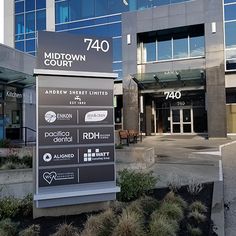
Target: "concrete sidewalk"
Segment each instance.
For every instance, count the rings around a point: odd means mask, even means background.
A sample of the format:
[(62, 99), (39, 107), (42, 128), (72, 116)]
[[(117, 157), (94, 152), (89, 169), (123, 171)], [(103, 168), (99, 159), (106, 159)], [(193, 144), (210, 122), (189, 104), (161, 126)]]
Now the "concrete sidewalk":
[(219, 150), (219, 145), (221, 145), (232, 141), (227, 139), (222, 139), (208, 140), (203, 137), (199, 136), (148, 136), (150, 137), (145, 137), (143, 141), (135, 145), (139, 146), (154, 147), (156, 156), (156, 163), (152, 166), (151, 170), (153, 170), (155, 175), (159, 177), (158, 187), (162, 187), (167, 185), (170, 180), (178, 178), (178, 181), (182, 184), (187, 184), (193, 179), (199, 182), (208, 182), (219, 181), (219, 164), (221, 160), (221, 156)]
[(228, 236), (235, 236), (236, 234), (236, 141), (222, 148), (222, 160), (223, 164), (224, 182), (224, 192), (225, 212), (225, 235)]

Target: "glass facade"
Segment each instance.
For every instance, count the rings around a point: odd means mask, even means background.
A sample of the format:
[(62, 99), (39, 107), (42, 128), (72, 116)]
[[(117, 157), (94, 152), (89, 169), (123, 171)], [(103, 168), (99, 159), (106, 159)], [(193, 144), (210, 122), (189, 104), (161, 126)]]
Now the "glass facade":
[(224, 0), (224, 10), (225, 30), (225, 45), (226, 65), (226, 70), (228, 71), (232, 70), (236, 70), (236, 0)]
[(139, 52), (141, 47), (141, 62), (144, 63), (158, 61), (171, 60), (180, 59), (184, 59), (196, 57), (204, 57), (205, 53), (205, 48), (204, 29), (203, 25), (194, 25), (196, 26), (176, 28), (171, 31), (176, 33), (170, 33), (170, 30), (167, 31), (165, 30), (154, 32), (155, 36), (151, 36), (150, 33), (147, 33), (139, 35), (139, 46), (138, 50)]
[(15, 0), (15, 48), (22, 51), (35, 55), (36, 47), (36, 32), (40, 30), (45, 30), (46, 28), (46, 0)]

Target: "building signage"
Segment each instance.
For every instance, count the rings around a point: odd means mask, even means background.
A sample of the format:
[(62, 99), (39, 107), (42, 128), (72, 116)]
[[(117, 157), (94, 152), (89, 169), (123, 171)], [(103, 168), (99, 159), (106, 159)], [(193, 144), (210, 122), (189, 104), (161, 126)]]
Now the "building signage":
[[(83, 202), (89, 202), (109, 200), (114, 200), (119, 189), (116, 185), (115, 168), (114, 127), (113, 86), (114, 74), (110, 73), (112, 69), (111, 39), (97, 39), (90, 37), (79, 37), (72, 35), (48, 32), (40, 32), (38, 41), (39, 45), (36, 73), (42, 73), (37, 76), (37, 131), (36, 194), (36, 207), (40, 208), (74, 204), (79, 204)], [(76, 76), (77, 71), (81, 72)], [(79, 76), (82, 71), (83, 76)]]
[[(112, 72), (112, 39), (102, 38), (86, 37), (71, 35), (72, 34), (63, 33), (47, 32), (43, 31), (38, 33), (38, 44), (37, 69), (57, 70), (76, 71), (99, 72)], [(61, 45), (65, 45), (66, 41), (66, 47)]]
[(97, 108), (69, 108), (71, 109), (63, 108), (39, 108), (39, 124), (43, 126), (46, 125), (46, 126), (65, 125), (101, 125), (108, 124), (106, 125), (112, 124), (113, 120), (113, 109), (111, 108), (103, 108), (105, 109)]
[(42, 105), (46, 105), (48, 104), (48, 100), (50, 99), (50, 103), (51, 105), (62, 106), (99, 106), (103, 103), (103, 106), (112, 106), (113, 104), (113, 90), (97, 89), (90, 89), (68, 88), (54, 88), (48, 87), (50, 88), (39, 88), (39, 103)]

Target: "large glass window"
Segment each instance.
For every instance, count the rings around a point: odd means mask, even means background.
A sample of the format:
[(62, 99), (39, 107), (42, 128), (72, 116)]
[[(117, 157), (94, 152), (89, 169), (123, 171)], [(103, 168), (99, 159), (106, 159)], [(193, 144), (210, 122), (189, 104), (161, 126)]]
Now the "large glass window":
[(168, 37), (163, 37), (159, 39), (158, 40), (158, 60), (168, 60), (172, 59), (172, 42), (171, 37), (170, 37), (166, 36)]
[(35, 31), (35, 12), (29, 12), (31, 13), (26, 13), (26, 33), (32, 32)]
[(19, 41), (15, 43), (15, 48), (21, 51), (24, 51), (24, 41)]
[[(226, 23), (225, 24), (225, 38), (226, 48), (232, 48), (236, 47), (236, 22), (228, 22)], [(236, 16), (235, 17), (236, 19)]]
[(47, 29), (46, 28), (46, 10), (39, 10), (41, 11), (37, 11), (36, 14), (36, 30), (38, 31)]
[(15, 13), (20, 13), (24, 12), (24, 2), (23, 1), (21, 2), (16, 2), (15, 5)]
[(155, 38), (151, 38), (146, 40), (143, 42), (143, 56), (144, 62), (156, 61), (157, 60), (156, 53), (157, 49), (156, 51), (156, 40)]
[(16, 15), (15, 20), (15, 34), (23, 34), (24, 32), (24, 15), (22, 14), (18, 15)]
[(26, 11), (30, 11), (35, 10), (35, 0), (25, 0), (25, 7)]
[(204, 56), (204, 49), (205, 47), (204, 36), (191, 36), (190, 39), (190, 57), (193, 57)]
[(125, 4), (126, 3), (122, 0), (120, 1), (114, 0), (110, 0), (108, 1), (109, 7), (108, 5), (109, 9), (109, 13), (113, 13), (111, 14), (116, 13), (125, 12), (129, 10), (129, 6), (130, 2), (129, 0), (129, 4), (128, 1), (127, 2), (128, 4)]
[(225, 8), (225, 19), (226, 21), (230, 20), (234, 20), (236, 17), (236, 4), (232, 4), (230, 5), (226, 5)]
[(188, 40), (187, 35), (175, 35), (173, 39), (173, 57), (174, 59), (183, 58), (187, 58), (188, 56)]

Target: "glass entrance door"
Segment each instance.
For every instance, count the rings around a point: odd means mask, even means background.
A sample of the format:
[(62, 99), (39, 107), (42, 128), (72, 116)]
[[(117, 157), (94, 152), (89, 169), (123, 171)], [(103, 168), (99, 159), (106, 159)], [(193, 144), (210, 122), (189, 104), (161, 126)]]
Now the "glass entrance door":
[(179, 134), (188, 133), (193, 133), (193, 111), (192, 107), (172, 107), (171, 110), (171, 129), (171, 133), (181, 133)]

